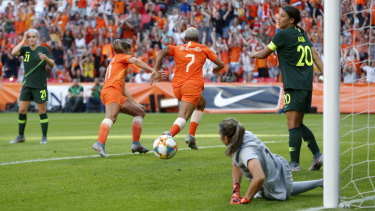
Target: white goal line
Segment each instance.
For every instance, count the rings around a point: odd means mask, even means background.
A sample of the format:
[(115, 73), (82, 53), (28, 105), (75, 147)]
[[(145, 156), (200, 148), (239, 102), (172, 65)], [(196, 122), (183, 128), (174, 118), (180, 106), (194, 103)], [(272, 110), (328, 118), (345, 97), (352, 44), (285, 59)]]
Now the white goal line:
[[(0, 166), (14, 165), (18, 164), (31, 163), (39, 162), (54, 161), (62, 160), (79, 159), (91, 158), (100, 157), (100, 155), (88, 155), (86, 156), (79, 156), (63, 157), (51, 158), (41, 159), (37, 159), (21, 161), (17, 161), (2, 163), (0, 163)], [(205, 146), (197, 147), (200, 149), (214, 148), (225, 147), (224, 145), (217, 145), (215, 146)], [(107, 155), (112, 156), (131, 155), (135, 153), (125, 153), (109, 154)], [(264, 143), (268, 144), (273, 143), (280, 143), (283, 141), (265, 141)], [(178, 151), (190, 150), (190, 148), (179, 148)], [(154, 151), (150, 151), (147, 153), (151, 153)]]

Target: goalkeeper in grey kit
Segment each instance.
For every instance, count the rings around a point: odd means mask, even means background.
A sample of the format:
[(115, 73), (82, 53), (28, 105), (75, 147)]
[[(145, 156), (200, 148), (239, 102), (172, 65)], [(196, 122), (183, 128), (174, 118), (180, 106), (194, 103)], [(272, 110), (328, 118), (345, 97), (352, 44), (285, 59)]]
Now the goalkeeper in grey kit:
[[(12, 144), (21, 143), (25, 142), (25, 138), (24, 133), (27, 120), (27, 110), (32, 100), (37, 103), (38, 112), (40, 116), (40, 122), (42, 130), (42, 137), (40, 141), (41, 144), (47, 144), (48, 117), (46, 111), (46, 102), (48, 101), (47, 82), (47, 76), (45, 70), (47, 65), (54, 67), (54, 61), (49, 49), (38, 44), (39, 32), (35, 29), (29, 29), (25, 33), (21, 42), (14, 47), (11, 53), (15, 56), (23, 56), (23, 58), (25, 73), (22, 84), (22, 87), (19, 100), (18, 136), (13, 140), (9, 142)], [(29, 46), (23, 46), (27, 40)]]
[[(287, 160), (276, 154), (271, 153), (267, 147), (252, 132), (248, 131), (236, 120), (232, 118), (227, 118), (220, 122), (219, 127), (219, 134), (222, 142), (227, 146), (225, 154), (232, 157), (232, 178), (233, 186), (231, 204), (248, 204), (255, 196), (271, 200), (285, 200), (290, 196), (299, 194), (323, 186), (323, 179), (309, 181), (293, 182), (291, 170)], [(242, 175), (246, 176), (251, 182), (244, 196), (240, 198), (240, 186)]]

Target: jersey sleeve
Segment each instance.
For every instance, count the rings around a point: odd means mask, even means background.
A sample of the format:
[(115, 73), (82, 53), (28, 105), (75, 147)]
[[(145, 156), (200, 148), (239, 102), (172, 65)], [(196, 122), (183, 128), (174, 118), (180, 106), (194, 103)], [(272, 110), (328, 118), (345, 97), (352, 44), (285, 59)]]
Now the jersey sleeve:
[(51, 59), (54, 59), (53, 56), (48, 48), (44, 47), (43, 51), (44, 53), (44, 55), (45, 53), (47, 57)]
[(233, 157), (233, 163), (238, 166), (244, 166), (248, 167), (248, 161), (252, 159), (259, 159), (259, 158), (256, 151), (253, 148), (249, 147), (243, 147), (240, 152), (238, 161), (236, 160), (237, 154), (237, 152)]
[(288, 40), (288, 37), (286, 35), (286, 30), (282, 30), (276, 34), (273, 38), (272, 40), (268, 45), (269, 48), (273, 51), (277, 50), (277, 48), (282, 48), (285, 44), (286, 40)]
[(125, 63), (129, 63), (128, 61), (130, 57), (131, 59), (131, 56), (129, 55), (124, 54), (120, 54), (116, 57), (118, 58), (115, 58), (116, 62)]
[(23, 56), (24, 56), (26, 51), (26, 47), (24, 46), (22, 46), (20, 50), (20, 55)]
[(218, 57), (211, 49), (207, 48), (206, 52), (208, 59), (209, 59), (213, 62), (217, 60), (218, 58)]
[(176, 48), (176, 46), (168, 45), (169, 51), (169, 56), (174, 56)]

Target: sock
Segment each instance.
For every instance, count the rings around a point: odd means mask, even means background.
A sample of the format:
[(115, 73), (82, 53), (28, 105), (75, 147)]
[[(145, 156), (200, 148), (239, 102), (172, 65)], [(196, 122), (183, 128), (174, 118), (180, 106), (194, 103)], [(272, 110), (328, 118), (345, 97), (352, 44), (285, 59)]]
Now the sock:
[(47, 136), (48, 126), (48, 118), (47, 113), (42, 114), (38, 115), (40, 116), (40, 122), (42, 130), (42, 136), (45, 137)]
[(194, 110), (194, 111), (191, 117), (191, 120), (189, 128), (189, 134), (193, 136), (195, 136), (196, 130), (199, 124), (200, 119), (201, 120), (203, 113), (202, 111), (198, 110)]
[(141, 116), (138, 116), (134, 117), (132, 125), (132, 131), (133, 141), (139, 142), (140, 138), (140, 135), (142, 131), (142, 126), (143, 118)]
[(292, 193), (292, 195), (297, 195), (304, 192), (314, 189), (318, 187), (323, 187), (323, 179), (319, 179), (321, 180), (313, 180), (307, 181), (293, 182)]
[(313, 133), (312, 132), (309, 128), (302, 124), (301, 129), (302, 138), (304, 139), (304, 142), (308, 147), (314, 156), (318, 154), (319, 153), (320, 155), (320, 150)]
[(289, 150), (291, 161), (291, 162), (298, 163), (299, 163), (300, 153), (301, 146), (302, 142), (301, 129), (301, 127), (297, 128), (293, 128), (289, 130)]
[(171, 135), (172, 133), (172, 137), (173, 137), (181, 131), (186, 123), (186, 120), (184, 118), (178, 117), (175, 121), (171, 129), (170, 130)]
[(110, 129), (113, 124), (113, 121), (107, 118), (105, 118), (102, 122), (100, 126), (100, 128), (98, 138), (98, 142), (102, 143), (104, 145), (106, 142), (107, 137)]
[(24, 134), (25, 129), (27, 120), (27, 115), (25, 114), (19, 114), (18, 122), (19, 130), (18, 132), (19, 136), (23, 136)]

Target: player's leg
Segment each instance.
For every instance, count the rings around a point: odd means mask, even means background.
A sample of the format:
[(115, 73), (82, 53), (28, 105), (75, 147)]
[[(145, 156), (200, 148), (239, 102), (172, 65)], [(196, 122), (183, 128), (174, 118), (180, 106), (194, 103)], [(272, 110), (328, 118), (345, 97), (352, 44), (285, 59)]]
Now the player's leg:
[(102, 157), (107, 157), (107, 155), (105, 152), (105, 146), (110, 129), (116, 120), (118, 114), (120, 110), (120, 105), (116, 103), (110, 103), (106, 105), (106, 116), (104, 120), (102, 122), (100, 126), (98, 138), (98, 142), (94, 144), (92, 148), (98, 152)]
[(142, 125), (145, 114), (145, 108), (141, 105), (133, 102), (127, 99), (122, 105), (121, 108), (121, 112), (129, 115), (135, 117), (133, 118), (132, 127), (132, 133), (133, 141), (131, 147), (132, 152), (135, 153), (133, 152), (145, 153), (149, 151), (147, 148), (143, 147), (140, 143), (140, 138), (142, 130)]
[(204, 109), (206, 105), (206, 101), (204, 97), (202, 96), (199, 101), (197, 106), (193, 112), (191, 116), (189, 130), (189, 132), (185, 139), (185, 142), (193, 149), (198, 149), (196, 145), (195, 133), (200, 121), (202, 118)]
[(27, 111), (31, 101), (23, 101), (19, 100), (18, 123), (18, 136), (13, 140), (8, 143), (12, 144), (21, 143), (25, 142), (25, 138), (24, 133), (27, 121)]
[(287, 121), (289, 132), (289, 150), (291, 162), (290, 160), (290, 166), (292, 171), (300, 171), (300, 164), (299, 166), (300, 158), (300, 152), (302, 141), (302, 130), (300, 126), (302, 121), (303, 114), (304, 113), (293, 110), (295, 111), (287, 111), (286, 113)]
[(170, 132), (172, 137), (173, 137), (181, 131), (184, 127), (186, 123), (186, 120), (189, 119), (193, 112), (196, 106), (194, 104), (184, 101), (180, 101), (178, 117), (174, 122), (170, 130), (168, 131)]
[(289, 144), (290, 162), (290, 166), (292, 171), (300, 171), (301, 169), (299, 164), (301, 144), (302, 144), (302, 131), (301, 127), (303, 119), (304, 113), (304, 98), (299, 95), (301, 94), (300, 90), (285, 90), (284, 95), (284, 109), (286, 114), (287, 120), (287, 124), (289, 132)]
[[(306, 126), (303, 124), (303, 120), (302, 119), (301, 130), (302, 137), (305, 143), (313, 155), (313, 162), (309, 170), (319, 170), (323, 164), (323, 157), (321, 153), (313, 132)], [(312, 91), (302, 91), (302, 93), (305, 98), (305, 112), (309, 112), (311, 108), (312, 96)]]
[(47, 106), (45, 102), (43, 103), (39, 103), (37, 104), (39, 116), (40, 117), (40, 121), (42, 132), (42, 137), (40, 141), (40, 144), (45, 144), (49, 141), (47, 140), (48, 124), (48, 116), (46, 110), (46, 108)]
[(42, 137), (40, 141), (40, 144), (45, 144), (48, 142), (47, 137), (48, 125), (47, 106), (46, 102), (48, 101), (48, 92), (46, 88), (44, 89), (31, 89), (34, 101), (37, 103), (38, 110), (42, 132)]
[(319, 179), (321, 180), (313, 180), (307, 181), (293, 182), (292, 195), (298, 195), (298, 194), (312, 190), (318, 187), (323, 187), (323, 179)]

